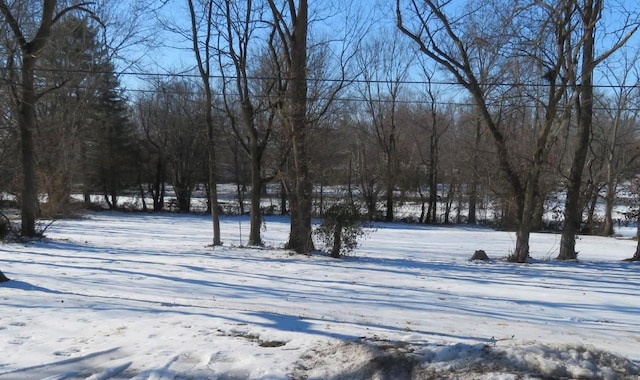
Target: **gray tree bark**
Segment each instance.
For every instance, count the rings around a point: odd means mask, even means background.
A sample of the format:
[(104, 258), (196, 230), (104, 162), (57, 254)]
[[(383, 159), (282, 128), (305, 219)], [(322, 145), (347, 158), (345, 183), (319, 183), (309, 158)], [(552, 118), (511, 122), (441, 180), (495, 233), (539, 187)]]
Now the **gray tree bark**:
[(298, 253), (306, 254), (314, 250), (311, 224), (312, 202), (312, 183), (310, 175), (307, 145), (308, 122), (307, 117), (307, 47), (308, 5), (307, 0), (300, 0), (297, 3), (293, 0), (286, 1), (291, 19), (291, 26), (287, 27), (283, 24), (285, 21), (282, 13), (273, 0), (268, 1), (278, 28), (278, 33), (285, 47), (284, 52), (286, 56), (289, 88), (288, 93), (288, 111), (285, 116), (291, 139), (293, 158), (293, 190), (290, 194), (291, 223), (289, 240), (286, 247)]
[(191, 26), (193, 49), (195, 55), (198, 68), (203, 85), (205, 94), (205, 119), (207, 130), (208, 176), (210, 209), (213, 225), (213, 246), (217, 246), (222, 245), (220, 227), (217, 188), (217, 166), (215, 136), (215, 131), (213, 117), (213, 96), (210, 82), (211, 56), (210, 48), (209, 44), (212, 37), (213, 1), (209, 0), (206, 18), (207, 22), (206, 27), (206, 32), (204, 44), (204, 53), (200, 49), (200, 42), (198, 34), (197, 18), (192, 0), (188, 0), (191, 22)]

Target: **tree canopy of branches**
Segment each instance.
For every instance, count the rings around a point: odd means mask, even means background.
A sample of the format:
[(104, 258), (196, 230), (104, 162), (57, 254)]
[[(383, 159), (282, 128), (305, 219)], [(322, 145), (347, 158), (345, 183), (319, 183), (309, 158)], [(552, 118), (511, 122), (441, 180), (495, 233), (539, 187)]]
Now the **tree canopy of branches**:
[(37, 120), (35, 106), (40, 97), (52, 89), (36, 89), (35, 74), (37, 60), (49, 40), (53, 26), (67, 14), (75, 10), (88, 11), (86, 7), (89, 3), (79, 3), (59, 9), (57, 0), (43, 0), (40, 8), (39, 23), (32, 34), (28, 26), (23, 23), (25, 20), (17, 17), (18, 13), (16, 9), (12, 9), (10, 4), (3, 0), (0, 3), (0, 11), (9, 26), (20, 55), (20, 62), (17, 68), (20, 72), (20, 88), (14, 87), (12, 91), (18, 112), (18, 126), (21, 144), (23, 185), (22, 192), (22, 217), (21, 234), (27, 237), (32, 237), (36, 235), (35, 223), (38, 213), (38, 197), (36, 179), (36, 170), (33, 134)]
[[(401, 31), (415, 43), (419, 50), (450, 75), (469, 92), (485, 125), (493, 138), (500, 167), (510, 189), (516, 206), (517, 235), (516, 248), (510, 259), (519, 262), (527, 261), (529, 253), (529, 239), (535, 207), (539, 194), (541, 172), (559, 132), (570, 125), (570, 109), (578, 103), (580, 131), (589, 133), (584, 124), (591, 120), (591, 112), (583, 105), (591, 103), (589, 92), (584, 89), (591, 86), (589, 79), (593, 70), (593, 63), (582, 62), (583, 71), (579, 74), (576, 56), (590, 56), (590, 37), (599, 17), (580, 12), (578, 2), (571, 0), (557, 2), (505, 3), (497, 0), (480, 4), (470, 3), (458, 14), (451, 1), (438, 1), (396, 0), (397, 24)], [(526, 95), (520, 86), (500, 86), (504, 82), (521, 83), (538, 83), (549, 90), (534, 107), (539, 107), (541, 115), (534, 115), (535, 134), (533, 147), (528, 160), (517, 160), (518, 153), (510, 144), (508, 127), (505, 122), (504, 105), (511, 99), (535, 99), (541, 97)], [(572, 202), (574, 192), (578, 189), (584, 164), (583, 145), (588, 145), (588, 137), (580, 133), (578, 149), (569, 181), (569, 193), (565, 216), (565, 226), (575, 227), (573, 212), (581, 211)], [(569, 239), (575, 239), (575, 233), (566, 231), (563, 245), (570, 248)], [(537, 77), (522, 77), (526, 73), (535, 73)], [(593, 2), (587, 1), (584, 6), (593, 7)], [(583, 20), (578, 15), (586, 16), (590, 21)], [(559, 258), (570, 258), (562, 253)]]

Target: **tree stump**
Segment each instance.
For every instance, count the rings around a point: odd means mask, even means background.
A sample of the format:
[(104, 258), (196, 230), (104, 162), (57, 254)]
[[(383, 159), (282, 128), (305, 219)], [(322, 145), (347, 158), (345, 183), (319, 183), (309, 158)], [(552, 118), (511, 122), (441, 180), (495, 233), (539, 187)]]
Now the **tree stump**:
[(489, 261), (490, 259), (484, 250), (476, 250), (470, 260), (473, 261), (480, 260), (485, 261)]
[(5, 276), (2, 272), (1, 270), (0, 273), (0, 283), (6, 282), (11, 280)]

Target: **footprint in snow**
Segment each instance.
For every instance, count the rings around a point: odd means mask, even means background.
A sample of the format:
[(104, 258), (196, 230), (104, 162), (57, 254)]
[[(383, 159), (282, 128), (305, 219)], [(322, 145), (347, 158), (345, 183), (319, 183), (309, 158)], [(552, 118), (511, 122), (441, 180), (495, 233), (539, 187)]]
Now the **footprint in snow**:
[(61, 351), (57, 351), (53, 352), (53, 355), (58, 356), (68, 357), (80, 352), (80, 349), (76, 348), (70, 348), (72, 349)]

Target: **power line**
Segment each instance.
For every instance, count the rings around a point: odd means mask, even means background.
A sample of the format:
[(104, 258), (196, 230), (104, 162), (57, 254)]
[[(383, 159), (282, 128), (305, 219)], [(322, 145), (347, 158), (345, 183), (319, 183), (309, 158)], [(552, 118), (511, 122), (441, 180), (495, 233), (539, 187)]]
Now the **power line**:
[[(92, 75), (115, 75), (116, 77), (129, 76), (145, 78), (163, 78), (200, 79), (200, 74), (185, 72), (173, 73), (169, 72), (163, 73), (125, 70), (121, 71), (114, 71), (82, 69), (41, 68), (37, 68), (33, 71), (44, 73), (62, 73)], [(345, 79), (335, 78), (317, 78), (311, 77), (305, 79), (310, 82), (331, 83), (385, 84), (408, 85), (427, 85), (450, 86), (459, 86), (462, 84), (456, 81), (436, 80), (376, 79), (350, 78)], [(544, 81), (542, 82), (480, 82), (479, 86), (496, 87), (536, 87), (547, 88), (552, 85)], [(592, 87), (602, 89), (631, 89), (638, 88), (640, 91), (640, 78), (637, 84), (594, 84)], [(248, 76), (247, 79), (261, 81), (285, 79), (272, 76)], [(235, 80), (239, 77), (232, 75), (212, 74), (208, 76), (212, 79), (220, 79)], [(11, 69), (4, 67), (0, 67), (0, 71), (11, 71)], [(138, 89), (127, 89), (125, 90), (132, 91)]]
[[(466, 107), (476, 107), (474, 103), (462, 101), (435, 101), (424, 99), (390, 99), (382, 98), (373, 100), (365, 97), (343, 96), (330, 97), (316, 96), (311, 95), (307, 98), (311, 101), (327, 101), (361, 103), (372, 103), (387, 104), (391, 103), (402, 104)], [(200, 75), (195, 73), (155, 73), (128, 71), (117, 72), (82, 69), (72, 69), (40, 68), (35, 72), (48, 73), (61, 73), (89, 75), (113, 75), (117, 78), (121, 76), (134, 76), (151, 78), (184, 79), (192, 79), (196, 81), (201, 79)], [(460, 86), (458, 82), (446, 81), (401, 81), (357, 79), (347, 80), (328, 78), (307, 78), (308, 81), (317, 82), (338, 83), (377, 84), (440, 85), (445, 86)], [(185, 95), (196, 96), (201, 94), (201, 92), (179, 90), (166, 87), (162, 89), (154, 88), (133, 88), (119, 87), (125, 93), (152, 94), (161, 92), (172, 95)], [(532, 85), (521, 83), (490, 84), (494, 86), (513, 86), (546, 87), (550, 84), (536, 84)], [(633, 89), (640, 86), (636, 85), (593, 85), (597, 88), (610, 88)], [(97, 85), (93, 86), (73, 86), (74, 89), (90, 91), (99, 91), (105, 88)], [(275, 77), (261, 76), (250, 76), (248, 80), (261, 81), (268, 81), (280, 79)], [(228, 76), (217, 74), (209, 78), (224, 80), (236, 80), (238, 76)], [(221, 92), (214, 92), (213, 96), (220, 97), (226, 96), (239, 98), (239, 94), (225, 94)], [(516, 106), (527, 109), (536, 109), (540, 107), (529, 103)], [(0, 83), (7, 85), (20, 86), (21, 82), (4, 80)], [(596, 106), (593, 110), (600, 111), (612, 110), (612, 107), (600, 107)], [(254, 94), (253, 97), (259, 99), (268, 99), (269, 95)], [(640, 108), (627, 108), (621, 110), (629, 112), (640, 112)], [(503, 103), (488, 104), (489, 107), (501, 107)], [(0, 68), (0, 71), (8, 71), (8, 68)]]

